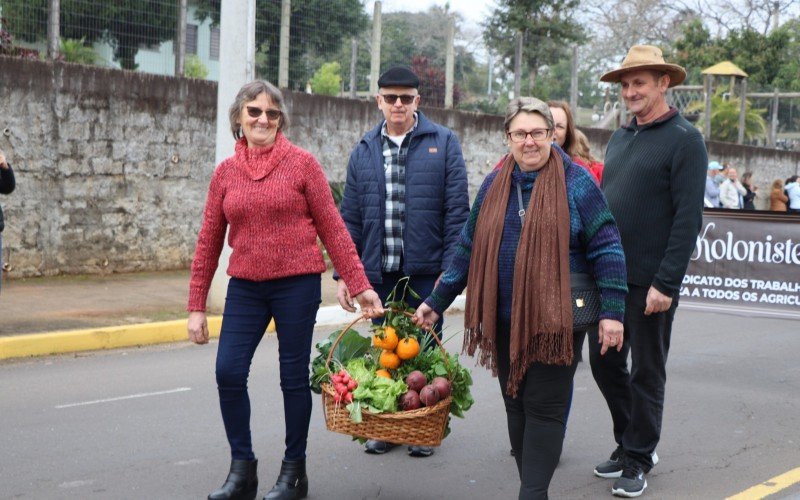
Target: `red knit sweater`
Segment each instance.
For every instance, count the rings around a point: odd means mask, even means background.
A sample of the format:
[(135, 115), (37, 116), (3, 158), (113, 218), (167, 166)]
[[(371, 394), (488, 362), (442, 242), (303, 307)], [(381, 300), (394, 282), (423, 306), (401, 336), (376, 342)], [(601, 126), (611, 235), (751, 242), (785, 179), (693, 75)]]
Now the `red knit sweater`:
[(227, 229), (230, 225), (228, 243), (232, 250), (227, 272), (229, 276), (256, 281), (261, 281), (312, 273), (323, 273), (326, 268), (322, 254), (317, 244), (318, 235), (327, 249), (335, 267), (354, 296), (371, 287), (354, 245), (337, 210), (323, 169), (310, 153), (292, 144), (279, 132), (271, 148), (248, 148), (244, 137), (236, 143), (235, 154), (221, 163), (213, 173), (192, 267), (188, 306), (188, 311), (204, 311), (209, 288), (217, 266)]

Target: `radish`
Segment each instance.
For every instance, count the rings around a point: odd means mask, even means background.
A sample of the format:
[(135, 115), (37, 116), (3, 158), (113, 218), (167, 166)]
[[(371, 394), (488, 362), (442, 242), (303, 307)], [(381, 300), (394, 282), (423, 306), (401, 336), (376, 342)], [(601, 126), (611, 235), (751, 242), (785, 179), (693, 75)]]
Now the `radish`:
[(346, 384), (348, 390), (351, 391), (352, 391), (357, 388), (358, 384), (356, 380), (352, 379)]

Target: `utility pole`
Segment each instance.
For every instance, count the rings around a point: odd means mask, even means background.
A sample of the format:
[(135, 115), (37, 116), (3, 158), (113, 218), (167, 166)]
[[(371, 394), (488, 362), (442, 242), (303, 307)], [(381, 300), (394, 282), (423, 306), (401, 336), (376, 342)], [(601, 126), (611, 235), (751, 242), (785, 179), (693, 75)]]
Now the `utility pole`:
[(517, 33), (517, 43), (515, 51), (514, 74), (514, 98), (520, 97), (521, 93), (521, 64), (523, 45), (523, 34), (521, 31)]
[(578, 113), (578, 50), (577, 45), (573, 45), (572, 50), (570, 96), (570, 106), (573, 116), (577, 119)]
[(282, 0), (281, 7), (281, 20), (280, 31), (279, 54), (278, 88), (288, 88), (289, 84), (289, 57), (291, 6), (291, 0)]
[(356, 68), (357, 59), (358, 43), (356, 37), (353, 37), (351, 41), (351, 53), (350, 76), (350, 96), (353, 100), (357, 98)]
[(445, 81), (445, 86), (444, 107), (450, 110), (453, 106), (454, 70), (454, 43), (455, 21), (453, 15), (451, 14), (448, 19), (448, 26), (446, 44), (446, 58)]

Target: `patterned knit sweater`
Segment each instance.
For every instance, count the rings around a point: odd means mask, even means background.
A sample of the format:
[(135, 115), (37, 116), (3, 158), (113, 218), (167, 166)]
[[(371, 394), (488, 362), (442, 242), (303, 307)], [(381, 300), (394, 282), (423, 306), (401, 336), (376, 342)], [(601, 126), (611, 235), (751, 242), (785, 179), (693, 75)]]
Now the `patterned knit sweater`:
[(261, 281), (326, 271), (326, 266), (317, 242), (317, 235), (322, 240), (336, 268), (347, 284), (353, 297), (370, 287), (353, 243), (337, 210), (323, 169), (310, 153), (292, 144), (279, 132), (271, 148), (248, 148), (244, 137), (236, 143), (234, 155), (221, 163), (213, 173), (192, 267), (188, 311), (204, 311), (209, 288), (217, 266), (226, 231), (230, 227), (228, 241), (232, 251), (227, 272), (230, 276), (255, 281)]
[[(618, 230), (602, 193), (589, 173), (575, 164), (558, 148), (564, 162), (570, 218), (570, 251), (569, 259), (571, 272), (593, 273), (601, 292), (602, 302), (600, 318), (622, 321), (624, 313), (624, 300), (627, 291), (625, 261)], [(510, 322), (515, 260), (522, 226), (518, 213), (519, 205), (515, 185), (520, 184), (523, 196), (523, 205), (527, 208), (538, 172), (523, 172), (516, 164), (512, 176), (512, 190), (509, 196), (500, 245), (498, 277), (498, 321)], [(462, 231), (453, 261), (431, 295), (425, 302), (440, 315), (466, 287), (475, 227), (485, 197), (499, 171), (494, 170), (484, 181), (473, 204), (469, 218)]]

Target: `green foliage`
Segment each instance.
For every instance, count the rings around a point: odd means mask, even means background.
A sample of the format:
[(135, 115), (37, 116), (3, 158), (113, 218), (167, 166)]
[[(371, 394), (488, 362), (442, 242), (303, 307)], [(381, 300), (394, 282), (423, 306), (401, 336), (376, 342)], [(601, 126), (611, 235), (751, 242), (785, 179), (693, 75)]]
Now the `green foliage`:
[(186, 56), (184, 64), (184, 76), (189, 78), (204, 79), (208, 76), (209, 71), (197, 54), (190, 54)]
[(508, 70), (513, 72), (517, 36), (520, 32), (523, 37), (523, 69), (527, 68), (529, 79), (529, 92), (533, 95), (537, 82), (537, 77), (542, 66), (554, 64), (564, 58), (569, 58), (569, 46), (573, 43), (585, 40), (583, 29), (570, 15), (579, 7), (579, 0), (498, 0), (497, 6), (489, 19), (485, 22), (483, 35), (488, 47), (501, 56)]
[[(106, 41), (114, 47), (114, 56), (123, 69), (136, 69), (135, 57), (141, 45), (157, 45), (164, 41), (174, 38), (177, 19), (177, 2), (166, 2), (155, 0), (123, 0), (96, 2), (87, 2), (83, 0), (60, 0), (60, 22), (61, 36), (68, 39), (84, 39), (86, 44), (98, 41)], [(3, 15), (11, 21), (16, 36), (31, 42), (45, 40), (47, 35), (48, 0), (3, 0)]]
[[(361, 33), (366, 27), (369, 19), (360, 0), (305, 0), (292, 2), (290, 27), (289, 74), (289, 87), (296, 90), (302, 90), (311, 76), (313, 66), (307, 64), (310, 59), (329, 56), (338, 52), (344, 44), (349, 48), (350, 37)], [(259, 77), (277, 83), (281, 11), (281, 0), (256, 0), (256, 45), (259, 49), (257, 69)], [(210, 18), (214, 24), (219, 24), (221, 0), (198, 0), (197, 18), (201, 21)]]
[(337, 62), (330, 62), (322, 65), (315, 73), (311, 80), (311, 85), (312, 91), (316, 94), (332, 96), (337, 96), (341, 88), (341, 65)]
[(61, 38), (59, 51), (62, 59), (67, 62), (91, 65), (95, 64), (98, 59), (98, 55), (91, 46), (86, 46), (84, 37), (79, 40)]
[[(423, 56), (416, 56), (411, 59), (411, 69), (420, 78), (420, 84), (419, 91), (421, 96), (421, 104), (427, 106), (440, 107), (444, 107), (446, 91), (446, 78), (444, 70), (431, 64), (427, 57)], [(460, 92), (460, 88), (456, 85), (453, 86), (453, 103), (456, 107), (461, 99)]]
[[(721, 89), (712, 97), (711, 110), (711, 139), (726, 142), (736, 142), (738, 138), (738, 131), (741, 100), (735, 97), (725, 100)], [(746, 100), (745, 107), (745, 129), (744, 138), (748, 141), (764, 137), (767, 133), (767, 124), (762, 115), (766, 110), (752, 108), (751, 103)], [(695, 102), (686, 108), (688, 113), (701, 111), (698, 123), (701, 128), (705, 122), (704, 102)]]

